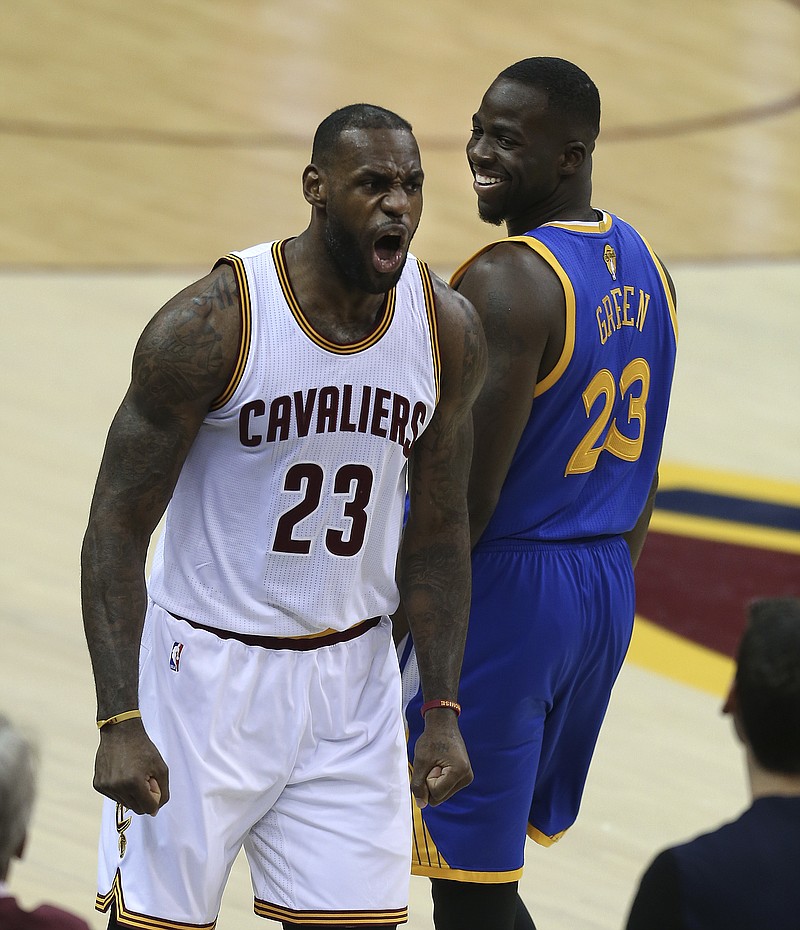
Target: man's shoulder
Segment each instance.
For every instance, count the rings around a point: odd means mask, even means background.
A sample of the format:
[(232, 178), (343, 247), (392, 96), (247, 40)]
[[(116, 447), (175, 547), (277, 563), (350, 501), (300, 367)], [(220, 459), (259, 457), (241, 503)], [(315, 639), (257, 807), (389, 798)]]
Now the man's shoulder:
[(477, 318), (474, 307), (470, 301), (456, 290), (442, 278), (429, 269), (429, 274), (438, 320), (449, 319), (455, 324), (461, 326), (473, 325), (473, 317)]
[(30, 911), (23, 910), (14, 897), (0, 897), (0, 925), (6, 930), (89, 930), (89, 924), (78, 916), (51, 904), (43, 904)]
[(526, 234), (521, 236), (507, 237), (488, 244), (468, 259), (452, 276), (450, 282), (451, 286), (461, 289), (461, 285), (468, 279), (470, 286), (482, 288), (490, 287), (499, 280), (509, 283), (516, 282), (529, 286), (548, 279), (555, 274), (547, 253), (542, 251), (539, 240)]
[(90, 930), (87, 922), (78, 916), (55, 905), (43, 904), (31, 912), (31, 917), (36, 919), (31, 924), (32, 928), (44, 930)]
[[(753, 805), (746, 809), (738, 816), (671, 848), (669, 851), (679, 865), (681, 872), (689, 874), (696, 878), (702, 875), (705, 869), (710, 874), (716, 874), (727, 862), (728, 866), (742, 858), (747, 859), (756, 854), (756, 849), (764, 832), (765, 819), (761, 816), (759, 805)], [(773, 836), (768, 845), (772, 845), (778, 838)]]

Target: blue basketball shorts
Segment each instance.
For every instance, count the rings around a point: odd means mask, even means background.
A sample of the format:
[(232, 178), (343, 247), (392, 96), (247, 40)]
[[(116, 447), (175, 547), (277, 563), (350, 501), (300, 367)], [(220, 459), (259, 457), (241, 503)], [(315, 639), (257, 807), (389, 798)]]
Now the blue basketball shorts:
[[(475, 774), (473, 783), (440, 806), (414, 810), (413, 874), (478, 882), (511, 882), (522, 874), (526, 835), (544, 845), (552, 845), (577, 818), (587, 774), (612, 689), (631, 639), (635, 606), (633, 573), (628, 546), (620, 536), (597, 541), (547, 544), (522, 541), (482, 544), (473, 553), (473, 584), (471, 614), (459, 693), (462, 712), (459, 722)], [(418, 689), (406, 707), (410, 759), (422, 729), (421, 694)], [(414, 670), (413, 655), (407, 667)]]

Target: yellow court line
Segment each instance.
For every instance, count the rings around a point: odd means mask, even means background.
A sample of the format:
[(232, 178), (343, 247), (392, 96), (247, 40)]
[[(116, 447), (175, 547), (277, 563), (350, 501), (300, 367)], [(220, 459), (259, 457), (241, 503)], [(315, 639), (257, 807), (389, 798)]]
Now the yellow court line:
[(753, 547), (800, 554), (800, 533), (760, 526), (666, 511), (656, 509), (651, 520), (650, 529), (657, 532)]
[[(736, 665), (732, 659), (665, 629), (637, 615), (627, 659), (635, 665), (719, 697), (726, 696)], [(659, 489), (682, 487), (692, 490), (736, 496), (790, 506), (800, 506), (800, 485), (766, 478), (723, 472), (675, 463), (661, 463)], [(800, 554), (800, 533), (759, 526), (665, 511), (655, 509), (651, 523), (652, 530), (676, 535)]]
[(700, 645), (696, 644), (637, 615), (627, 659), (637, 666), (719, 697), (725, 696), (732, 680), (735, 664), (730, 658)]
[(662, 463), (659, 468), (659, 488), (665, 490), (676, 487), (686, 487), (691, 490), (745, 497), (767, 502), (782, 504), (789, 506), (800, 506), (800, 485), (793, 483), (755, 476), (719, 471), (676, 463)]

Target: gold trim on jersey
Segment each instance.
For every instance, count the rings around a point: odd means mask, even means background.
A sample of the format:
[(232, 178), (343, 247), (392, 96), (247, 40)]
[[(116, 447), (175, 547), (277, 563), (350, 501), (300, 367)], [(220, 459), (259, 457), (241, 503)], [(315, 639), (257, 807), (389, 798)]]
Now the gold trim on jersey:
[(548, 835), (539, 830), (532, 825), (528, 823), (527, 832), (527, 836), (539, 845), (545, 847), (549, 847), (555, 844), (564, 836), (568, 829), (566, 829), (554, 835)]
[(603, 211), (601, 220), (591, 222), (579, 220), (575, 221), (553, 221), (541, 224), (538, 228), (547, 227), (555, 227), (583, 233), (593, 233), (602, 234), (607, 232), (613, 227), (613, 217), (609, 214)]
[(408, 921), (408, 907), (392, 910), (345, 910), (317, 911), (297, 910), (255, 899), (254, 908), (255, 915), (289, 924), (310, 924), (335, 927), (372, 926), (394, 926)]
[(504, 240), (498, 240), (483, 247), (460, 265), (456, 269), (452, 274), (448, 282), (450, 287), (456, 289), (467, 270), (478, 257), (498, 244), (498, 242)]
[[(562, 228), (577, 232), (602, 234), (610, 230), (613, 225), (613, 216), (603, 211), (602, 219), (593, 223), (585, 221), (552, 221), (535, 228), (550, 227)], [(518, 236), (494, 241), (484, 246), (461, 264), (451, 276), (449, 282), (450, 286), (455, 288), (470, 265), (482, 254), (501, 242), (512, 240), (513, 241), (523, 239)]]
[(228, 263), (234, 270), (238, 287), (241, 319), (241, 330), (239, 350), (236, 364), (228, 384), (221, 394), (210, 404), (210, 410), (215, 411), (224, 406), (232, 397), (242, 378), (249, 354), (252, 332), (252, 311), (249, 288), (244, 264), (241, 258), (233, 253), (230, 253), (218, 261)]
[[(539, 397), (553, 386), (565, 371), (573, 355), (576, 332), (576, 299), (574, 289), (569, 276), (553, 253), (539, 241), (528, 236), (510, 237), (504, 241), (523, 243), (542, 257), (553, 270), (561, 281), (564, 292), (566, 308), (564, 342), (560, 356), (552, 370), (535, 386), (534, 397)], [(564, 225), (569, 228), (576, 229), (576, 224), (551, 224), (555, 225)]]
[(647, 249), (653, 261), (662, 283), (668, 304), (671, 319), (676, 342), (678, 341), (678, 324), (676, 307), (666, 274), (664, 267), (647, 240), (639, 232), (639, 235)]
[(393, 318), (396, 299), (396, 289), (392, 288), (386, 295), (381, 312), (381, 318), (376, 328), (367, 337), (354, 343), (344, 345), (332, 342), (316, 331), (305, 316), (293, 291), (286, 266), (284, 253), (285, 245), (288, 239), (274, 242), (272, 249), (272, 255), (281, 288), (285, 299), (297, 323), (306, 336), (325, 350), (335, 354), (348, 355), (363, 351), (378, 342), (388, 329)]
[(428, 265), (424, 262), (417, 260), (421, 279), (431, 339), (431, 346), (433, 362), (436, 393), (436, 402), (438, 403), (440, 395), (441, 369), (441, 358), (435, 300), (432, 281)]
[[(518, 242), (526, 245), (539, 254), (553, 269), (561, 281), (565, 296), (566, 309), (565, 330), (565, 338), (560, 357), (551, 372), (535, 385), (534, 397), (538, 397), (554, 385), (566, 369), (572, 357), (574, 349), (576, 326), (576, 299), (571, 280), (552, 252), (539, 241), (524, 235), (495, 241), (486, 245), (461, 265), (450, 278), (450, 286), (456, 288), (469, 267), (477, 258), (497, 245), (506, 242)], [(576, 228), (576, 224), (547, 224), (551, 225), (565, 225), (572, 229)], [(592, 231), (598, 231), (595, 226)]]
[(111, 889), (106, 895), (102, 895), (98, 892), (96, 896), (95, 907), (99, 912), (107, 912), (113, 902), (115, 906), (117, 922), (121, 925), (139, 930), (212, 930), (216, 925), (216, 920), (206, 924), (197, 924), (186, 922), (173, 921), (162, 918), (156, 918), (127, 910), (125, 906), (120, 872), (117, 871)]

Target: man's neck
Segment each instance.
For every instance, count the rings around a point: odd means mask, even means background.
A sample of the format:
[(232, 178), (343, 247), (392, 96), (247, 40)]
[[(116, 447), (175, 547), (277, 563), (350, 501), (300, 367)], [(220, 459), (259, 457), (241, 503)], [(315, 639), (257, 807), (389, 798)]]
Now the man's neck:
[(546, 223), (559, 222), (576, 222), (595, 223), (600, 221), (602, 215), (588, 204), (581, 206), (563, 207), (545, 212), (540, 212), (510, 219), (506, 223), (507, 232), (509, 236), (521, 235)]
[(749, 755), (748, 760), (748, 770), (751, 792), (753, 799), (764, 797), (784, 796), (789, 797), (795, 796), (800, 797), (800, 776), (783, 774), (770, 771), (763, 768)]
[[(360, 289), (343, 278), (325, 249), (320, 247), (319, 240), (306, 231), (287, 243), (284, 251), (291, 287), (304, 315), (319, 333), (335, 342), (355, 342), (369, 334), (376, 323), (377, 316), (386, 301), (386, 293), (370, 293)], [(353, 329), (356, 335), (337, 335), (326, 327), (340, 325), (344, 330)]]

